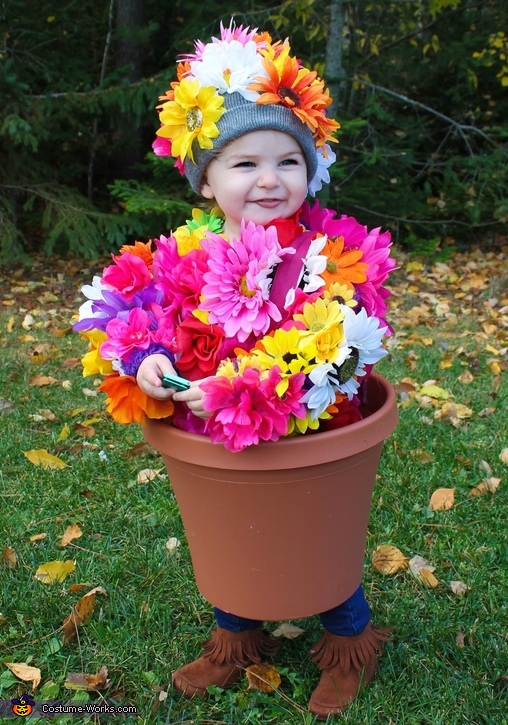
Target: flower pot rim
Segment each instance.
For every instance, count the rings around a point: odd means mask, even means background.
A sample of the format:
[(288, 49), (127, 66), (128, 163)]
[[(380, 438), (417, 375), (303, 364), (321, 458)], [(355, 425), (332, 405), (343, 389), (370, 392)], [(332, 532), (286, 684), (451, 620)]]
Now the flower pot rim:
[(349, 457), (382, 443), (394, 430), (398, 421), (396, 396), (392, 385), (378, 373), (372, 373), (367, 380), (367, 396), (382, 396), (382, 402), (379, 408), (362, 420), (344, 427), (312, 434), (284, 437), (274, 442), (261, 442), (257, 445), (250, 446), (239, 452), (230, 452), (221, 445), (212, 443), (209, 437), (181, 430), (161, 420), (148, 420), (143, 429), (146, 441), (162, 454), (189, 463), (197, 463), (201, 460), (206, 461), (206, 465), (231, 470), (269, 470), (283, 467), (289, 469), (313, 465), (314, 460), (323, 463)]

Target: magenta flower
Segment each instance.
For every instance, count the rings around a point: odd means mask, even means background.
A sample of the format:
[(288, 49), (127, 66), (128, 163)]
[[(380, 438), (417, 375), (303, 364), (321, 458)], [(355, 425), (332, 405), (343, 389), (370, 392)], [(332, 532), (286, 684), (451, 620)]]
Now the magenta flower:
[(277, 307), (269, 298), (271, 283), (271, 273), (287, 251), (281, 248), (274, 228), (265, 229), (250, 222), (246, 225), (242, 222), (240, 239), (233, 239), (230, 243), (221, 236), (209, 233), (208, 238), (201, 243), (208, 253), (208, 271), (203, 277), (205, 284), (202, 290), (204, 299), (199, 306), (201, 310), (208, 311), (210, 324), (218, 323), (222, 326), (228, 338), (236, 336), (240, 342), (244, 342), (252, 332), (256, 335), (267, 333), (272, 321), (280, 321), (281, 315)]
[(304, 374), (293, 376), (297, 378), (289, 389), (282, 404), (275, 390), (276, 385), (280, 380), (280, 370), (275, 367), (270, 370), (270, 377), (262, 380), (258, 369), (247, 368), (243, 374), (231, 380), (223, 376), (212, 377), (200, 384), (205, 393), (203, 404), (205, 410), (212, 411), (212, 416), (207, 420), (206, 431), (214, 443), (223, 443), (227, 449), (236, 452), (250, 445), (257, 444), (261, 441), (274, 441), (287, 433), (290, 413), (301, 413), (300, 402), (300, 390), (304, 381)]
[(117, 359), (123, 360), (127, 362), (132, 353), (136, 350), (146, 350), (151, 343), (152, 339), (150, 329), (153, 318), (144, 310), (139, 308), (135, 308), (129, 311), (126, 322), (120, 318), (116, 318), (109, 321), (106, 328), (108, 338), (100, 347), (100, 353), (103, 358), (112, 360)]
[(203, 283), (204, 274), (208, 268), (207, 263), (208, 255), (203, 249), (194, 249), (183, 256), (179, 255), (176, 239), (172, 237), (168, 238), (161, 236), (160, 240), (156, 240), (157, 252), (155, 256), (152, 269), (157, 288), (163, 291), (166, 302), (165, 312), (175, 325), (194, 311), (199, 305)]
[(139, 255), (128, 253), (113, 257), (115, 263), (105, 268), (102, 277), (102, 283), (108, 285), (121, 292), (126, 299), (130, 300), (135, 294), (144, 290), (151, 284), (152, 278), (150, 271), (146, 263)]

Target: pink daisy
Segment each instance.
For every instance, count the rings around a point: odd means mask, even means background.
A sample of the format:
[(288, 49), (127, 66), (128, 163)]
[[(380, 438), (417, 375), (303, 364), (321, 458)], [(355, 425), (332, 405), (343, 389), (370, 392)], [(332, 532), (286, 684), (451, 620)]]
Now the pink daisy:
[(237, 337), (240, 342), (244, 342), (252, 332), (256, 335), (264, 334), (269, 328), (272, 321), (280, 321), (281, 315), (274, 303), (269, 300), (271, 281), (270, 274), (288, 250), (282, 250), (277, 240), (277, 235), (274, 228), (265, 229), (250, 222), (246, 225), (242, 222), (240, 240), (232, 239), (230, 243), (221, 236), (209, 233), (208, 238), (201, 243), (209, 255), (208, 264), (209, 271), (204, 274), (203, 300), (199, 306), (201, 310), (208, 311), (210, 324), (218, 323), (222, 326), (228, 338)]

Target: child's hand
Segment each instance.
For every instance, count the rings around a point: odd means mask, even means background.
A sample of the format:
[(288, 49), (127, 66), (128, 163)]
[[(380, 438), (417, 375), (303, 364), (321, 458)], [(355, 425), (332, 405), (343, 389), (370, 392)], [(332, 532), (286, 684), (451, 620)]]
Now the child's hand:
[(141, 390), (147, 395), (156, 399), (165, 400), (171, 398), (175, 391), (173, 388), (162, 388), (162, 378), (165, 372), (175, 374), (176, 372), (170, 361), (165, 355), (159, 354), (153, 354), (144, 359), (138, 369), (136, 380)]
[(193, 381), (190, 388), (185, 391), (179, 391), (174, 394), (173, 400), (180, 402), (185, 402), (195, 416), (205, 419), (211, 417), (212, 413), (204, 410), (203, 405), (204, 391), (199, 387), (200, 383), (209, 378), (204, 378), (204, 379)]

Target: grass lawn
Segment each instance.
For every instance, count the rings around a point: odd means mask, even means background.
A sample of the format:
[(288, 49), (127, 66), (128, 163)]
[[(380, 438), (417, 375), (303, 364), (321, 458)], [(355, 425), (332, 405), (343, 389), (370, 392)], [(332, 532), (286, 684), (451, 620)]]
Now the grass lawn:
[[(321, 634), (317, 617), (292, 622), (305, 631), (298, 639), (284, 639), (274, 661), (283, 682), (273, 694), (248, 689), (247, 679), (230, 691), (213, 690), (207, 700), (187, 700), (170, 688), (170, 671), (196, 657), (214, 622), (210, 606), (196, 590), (179, 512), (160, 458), (144, 445), (140, 426), (121, 427), (107, 418), (97, 380), (82, 377), (79, 361), (87, 344), (70, 331), (71, 318), (81, 302), (79, 290), (104, 264), (34, 259), (34, 269), (0, 273), (0, 339), (2, 344), (0, 402), (0, 701), (19, 697), (26, 692), (38, 700), (116, 701), (137, 707), (137, 715), (122, 716), (129, 723), (310, 725), (314, 720), (305, 707), (319, 674), (305, 653)], [(508, 494), (507, 369), (508, 327), (507, 248), (455, 256), (449, 262), (420, 266), (401, 255), (401, 268), (393, 277), (390, 320), (397, 332), (389, 341), (390, 354), (377, 368), (396, 386), (400, 411), (400, 425), (385, 445), (374, 495), (366, 548), (364, 585), (376, 625), (395, 627), (395, 642), (386, 646), (377, 679), (339, 720), (350, 725), (502, 725), (508, 724)], [(423, 556), (433, 576), (422, 579), (408, 566), (386, 575), (373, 566), (372, 555), (382, 545), (397, 547), (407, 562)], [(68, 642), (60, 628), (78, 601), (97, 586), (103, 588), (87, 599), (90, 615)], [(46, 562), (68, 560), (76, 564), (65, 580), (43, 583), (34, 574)], [(23, 663), (40, 671), (40, 685), (21, 680), (5, 663)], [(48, 468), (31, 462), (24, 453), (36, 450), (56, 456), (66, 467)], [(454, 498), (447, 510), (432, 510), (430, 497), (439, 488), (454, 489)], [(70, 687), (74, 674), (97, 675), (100, 692)], [(81, 535), (61, 547), (63, 533), (72, 525)]]

